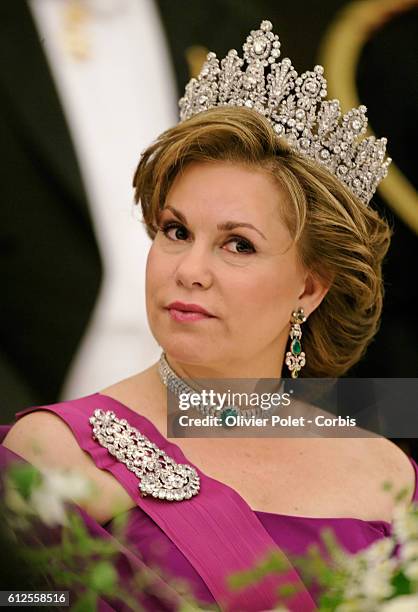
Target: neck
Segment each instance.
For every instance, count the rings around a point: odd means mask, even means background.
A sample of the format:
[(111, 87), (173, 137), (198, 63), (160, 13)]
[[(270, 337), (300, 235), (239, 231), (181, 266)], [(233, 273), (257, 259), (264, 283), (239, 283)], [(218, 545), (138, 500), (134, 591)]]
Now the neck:
[(170, 366), (179, 377), (191, 379), (247, 379), (265, 378), (276, 379), (281, 378), (288, 335), (286, 334), (277, 338), (261, 351), (257, 353), (253, 353), (233, 358), (228, 357), (223, 360), (221, 355), (214, 362), (194, 361), (185, 360), (170, 353), (170, 351), (165, 352), (166, 358)]
[(273, 391), (280, 387), (281, 381), (282, 359), (275, 359), (274, 363), (270, 362), (264, 363), (261, 359), (253, 358), (252, 362), (233, 362), (229, 361), (224, 368), (219, 362), (214, 366), (210, 364), (195, 364), (185, 363), (174, 358), (169, 354), (165, 354), (165, 360), (175, 376), (197, 391), (203, 388), (228, 386), (235, 387), (237, 391), (250, 391), (259, 388), (259, 379), (270, 379), (263, 381), (263, 391)]

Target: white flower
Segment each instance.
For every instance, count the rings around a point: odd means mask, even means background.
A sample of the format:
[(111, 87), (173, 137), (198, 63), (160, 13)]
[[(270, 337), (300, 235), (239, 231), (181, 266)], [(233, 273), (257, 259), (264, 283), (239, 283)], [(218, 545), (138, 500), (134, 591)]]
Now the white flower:
[(394, 508), (393, 517), (393, 533), (401, 543), (405, 543), (411, 540), (418, 539), (418, 517), (415, 513), (411, 511), (411, 508), (403, 505), (399, 505)]
[(345, 584), (344, 593), (344, 598), (348, 600), (351, 600), (357, 598), (360, 594), (360, 585), (357, 581), (351, 580), (346, 586)]
[(365, 566), (363, 558), (360, 553), (356, 554), (357, 555), (347, 553), (345, 560), (341, 563), (341, 567), (348, 573), (352, 575), (356, 575), (362, 572)]
[(9, 479), (5, 479), (5, 485), (4, 502), (8, 509), (14, 513), (24, 515), (33, 513), (32, 509), (19, 492), (15, 486)]
[(400, 557), (403, 561), (407, 561), (418, 558), (418, 541), (411, 541), (409, 542), (405, 542), (400, 548), (399, 553)]
[(66, 515), (65, 504), (64, 500), (56, 496), (53, 491), (48, 490), (41, 485), (31, 494), (30, 502), (36, 513), (38, 515), (42, 522), (49, 526), (60, 525), (67, 525), (68, 523)]
[(344, 602), (340, 604), (335, 608), (335, 612), (376, 612), (376, 603), (373, 599), (372, 601), (364, 599), (356, 599), (358, 600), (348, 602)]
[(415, 612), (418, 608), (418, 594), (414, 594), (412, 595), (407, 595), (399, 596), (387, 602), (381, 604), (380, 609), (379, 607), (380, 612)]
[(29, 501), (29, 504), (44, 523), (50, 526), (68, 524), (66, 514), (65, 503), (69, 501), (76, 502), (88, 496), (91, 491), (91, 485), (86, 479), (75, 472), (49, 469), (40, 470), (42, 477), (42, 483), (32, 491)]
[[(364, 598), (376, 602), (380, 601), (392, 595), (394, 591), (394, 587), (390, 583), (395, 570), (398, 566), (398, 561), (395, 559), (386, 559), (372, 565), (364, 566), (362, 571), (348, 577), (344, 590), (344, 598), (349, 599)], [(381, 551), (386, 553), (391, 548), (387, 543), (381, 547)], [(377, 550), (372, 551), (372, 557), (376, 556)], [(355, 556), (364, 556), (364, 552)], [(371, 604), (370, 610), (374, 609)]]
[(390, 537), (378, 540), (367, 548), (362, 554), (363, 558), (367, 561), (368, 565), (374, 565), (382, 562), (388, 559), (391, 555), (396, 545), (395, 541)]
[(418, 560), (414, 560), (403, 567), (403, 571), (404, 573), (409, 579), (413, 581), (418, 580)]
[(73, 471), (69, 471), (49, 469), (40, 470), (43, 476), (45, 485), (56, 493), (56, 495), (65, 499), (71, 500), (75, 502), (89, 495), (91, 488), (89, 481), (87, 480), (77, 472)]
[(394, 587), (390, 583), (394, 568), (396, 565), (396, 561), (387, 565), (387, 561), (380, 564), (373, 570), (365, 571), (361, 585), (361, 591), (364, 596), (380, 600), (384, 599), (392, 595), (394, 591)]

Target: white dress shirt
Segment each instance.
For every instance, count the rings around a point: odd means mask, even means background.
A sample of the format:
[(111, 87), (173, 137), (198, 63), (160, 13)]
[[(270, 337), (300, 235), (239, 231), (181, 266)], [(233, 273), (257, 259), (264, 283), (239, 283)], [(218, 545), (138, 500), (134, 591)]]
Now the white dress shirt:
[(30, 6), (60, 98), (73, 140), (89, 202), (90, 210), (104, 266), (104, 279), (92, 318), (71, 367), (62, 392), (62, 399), (68, 399), (97, 391), (114, 382), (147, 367), (159, 358), (160, 350), (149, 330), (145, 307), (145, 263), (150, 244), (133, 203), (132, 177), (142, 150), (164, 130), (177, 122), (174, 80), (164, 37), (158, 14), (152, 0), (84, 0), (89, 15), (83, 27), (83, 34), (89, 42), (90, 54), (85, 60), (76, 59), (64, 45), (63, 18), (66, 4), (71, 0), (29, 0)]

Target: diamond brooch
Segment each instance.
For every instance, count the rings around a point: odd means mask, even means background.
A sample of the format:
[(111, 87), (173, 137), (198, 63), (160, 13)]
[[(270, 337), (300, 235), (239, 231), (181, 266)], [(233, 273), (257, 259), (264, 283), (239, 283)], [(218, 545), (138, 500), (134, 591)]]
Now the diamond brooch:
[(113, 455), (140, 479), (138, 487), (142, 497), (148, 496), (169, 501), (180, 501), (191, 498), (199, 493), (200, 487), (200, 479), (195, 469), (190, 465), (177, 463), (138, 430), (130, 425), (126, 420), (117, 418), (114, 412), (96, 409), (89, 420), (93, 428), (93, 438), (112, 455)]

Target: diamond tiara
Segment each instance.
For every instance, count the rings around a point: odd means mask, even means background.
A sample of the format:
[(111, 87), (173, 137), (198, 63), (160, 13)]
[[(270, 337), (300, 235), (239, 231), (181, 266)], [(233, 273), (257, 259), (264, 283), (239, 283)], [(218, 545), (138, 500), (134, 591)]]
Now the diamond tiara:
[(327, 82), (323, 75), (323, 67), (318, 65), (299, 76), (288, 58), (277, 61), (280, 56), (280, 44), (278, 36), (273, 34), (271, 21), (262, 21), (260, 29), (251, 32), (243, 46), (243, 60), (233, 48), (220, 63), (214, 52), (209, 53), (198, 77), (190, 80), (180, 101), (180, 122), (202, 112), (218, 106), (242, 106), (253, 109), (263, 115), (272, 125), (276, 133), (287, 141), (290, 148), (318, 162), (339, 179), (354, 195), (367, 204), (373, 195), (379, 183), (386, 175), (391, 159), (385, 156), (387, 138), (377, 139), (373, 136), (358, 140), (367, 130), (366, 106), (362, 105), (349, 111), (341, 117), (339, 100), (324, 100), (327, 94)]

